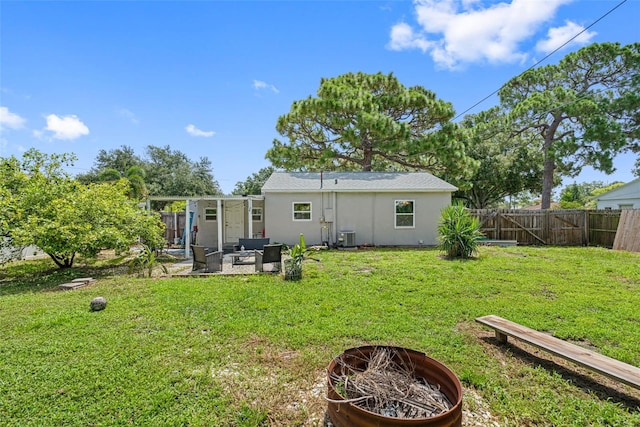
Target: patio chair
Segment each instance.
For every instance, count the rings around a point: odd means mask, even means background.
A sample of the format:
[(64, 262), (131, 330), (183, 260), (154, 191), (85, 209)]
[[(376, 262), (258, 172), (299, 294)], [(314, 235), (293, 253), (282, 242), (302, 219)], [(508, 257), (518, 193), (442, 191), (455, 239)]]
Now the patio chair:
[(204, 246), (190, 245), (193, 256), (193, 264), (192, 271), (204, 269), (205, 273), (219, 272), (222, 271), (222, 267), (223, 251), (213, 251), (209, 252)]
[(273, 244), (269, 245), (264, 245), (262, 250), (255, 250), (255, 272), (264, 272), (264, 267), (263, 269), (264, 264), (272, 263), (274, 266), (274, 271), (280, 271), (281, 267), (282, 257), (281, 252), (282, 248), (282, 244)]

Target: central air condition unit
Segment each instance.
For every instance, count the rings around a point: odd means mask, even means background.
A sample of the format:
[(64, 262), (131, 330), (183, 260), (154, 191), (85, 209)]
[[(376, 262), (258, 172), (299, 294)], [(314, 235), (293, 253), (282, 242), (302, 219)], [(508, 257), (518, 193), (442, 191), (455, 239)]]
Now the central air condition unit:
[(340, 237), (339, 239), (342, 244), (343, 247), (355, 247), (356, 245), (356, 238), (355, 231), (342, 231), (344, 232), (340, 232)]

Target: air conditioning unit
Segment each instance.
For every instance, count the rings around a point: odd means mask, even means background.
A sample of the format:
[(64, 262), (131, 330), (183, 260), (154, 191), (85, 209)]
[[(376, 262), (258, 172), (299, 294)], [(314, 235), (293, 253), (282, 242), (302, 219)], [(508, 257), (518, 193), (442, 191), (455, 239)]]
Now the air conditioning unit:
[(355, 247), (356, 245), (356, 238), (355, 231), (343, 231), (339, 233), (339, 240), (341, 244), (341, 246), (346, 247)]

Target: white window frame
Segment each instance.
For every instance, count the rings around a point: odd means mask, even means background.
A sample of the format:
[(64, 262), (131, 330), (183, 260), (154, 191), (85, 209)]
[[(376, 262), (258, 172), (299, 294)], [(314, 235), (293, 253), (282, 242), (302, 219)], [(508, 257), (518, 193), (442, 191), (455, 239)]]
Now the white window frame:
[(263, 212), (263, 208), (261, 207), (254, 207), (253, 206), (251, 215), (252, 217), (252, 221), (258, 221), (258, 222), (262, 221), (263, 215), (262, 217)]
[[(402, 200), (395, 200), (393, 210), (394, 208), (394, 229), (415, 229), (415, 217), (416, 213), (415, 211), (416, 205), (415, 200), (406, 199)], [(404, 213), (398, 213), (397, 211), (398, 203), (402, 202), (410, 202), (412, 205), (412, 213), (408, 214)], [(411, 226), (398, 226), (398, 215), (403, 216), (411, 216), (412, 222)]]
[[(292, 202), (292, 220), (295, 221), (302, 221), (307, 222), (312, 221), (313, 216), (312, 213), (312, 202)], [(305, 205), (305, 204), (309, 205), (309, 209), (307, 212), (306, 210), (302, 211), (296, 211), (295, 209), (296, 205)], [(296, 218), (296, 214), (305, 214), (307, 213), (309, 214), (309, 218)]]
[[(213, 222), (217, 221), (217, 208), (215, 207), (207, 207), (209, 208), (204, 208), (204, 216), (205, 222)], [(208, 211), (213, 211), (213, 213), (208, 213)], [(214, 217), (212, 218), (209, 217)]]
[(622, 210), (625, 209), (633, 209), (633, 203), (624, 203), (622, 204), (618, 204), (618, 209)]

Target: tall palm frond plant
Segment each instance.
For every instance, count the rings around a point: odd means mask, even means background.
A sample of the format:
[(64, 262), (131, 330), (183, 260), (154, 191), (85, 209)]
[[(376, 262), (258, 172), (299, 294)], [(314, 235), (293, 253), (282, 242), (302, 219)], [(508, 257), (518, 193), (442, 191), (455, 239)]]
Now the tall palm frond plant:
[(478, 240), (484, 237), (480, 229), (480, 225), (478, 219), (470, 215), (467, 209), (461, 204), (456, 204), (445, 207), (441, 212), (441, 217), (438, 226), (438, 234), (439, 248), (446, 253), (449, 258), (461, 258), (465, 259), (470, 258), (477, 253), (478, 244)]

